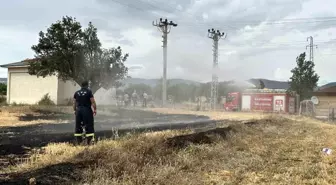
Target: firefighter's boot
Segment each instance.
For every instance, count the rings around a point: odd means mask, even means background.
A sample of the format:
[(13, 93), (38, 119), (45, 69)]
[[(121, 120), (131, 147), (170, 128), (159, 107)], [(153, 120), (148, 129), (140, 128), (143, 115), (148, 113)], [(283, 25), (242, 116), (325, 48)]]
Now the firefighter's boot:
[(89, 145), (93, 145), (94, 143), (94, 137), (92, 136), (88, 136), (90, 137), (86, 137), (86, 144)]
[(76, 136), (75, 139), (75, 145), (81, 145), (83, 141), (83, 137), (81, 136)]
[(95, 139), (94, 137), (94, 133), (88, 133), (90, 134), (86, 134), (86, 143), (87, 145), (91, 145), (94, 144), (94, 139)]

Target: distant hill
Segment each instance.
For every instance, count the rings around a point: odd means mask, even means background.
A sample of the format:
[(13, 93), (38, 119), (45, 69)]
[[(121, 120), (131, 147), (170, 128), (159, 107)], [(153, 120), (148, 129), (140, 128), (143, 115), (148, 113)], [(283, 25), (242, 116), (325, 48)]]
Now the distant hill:
[[(128, 78), (130, 79), (126, 79), (122, 82), (126, 85), (131, 84), (145, 84), (150, 86), (153, 87), (160, 83), (160, 79), (152, 79), (134, 78)], [(288, 89), (289, 87), (289, 83), (287, 82), (270, 80), (266, 79), (260, 79), (261, 80), (264, 82), (265, 86), (265, 88), (274, 89)], [(199, 85), (202, 83), (195, 81), (191, 80), (179, 79), (169, 79), (171, 85), (182, 83), (195, 85)], [(259, 85), (259, 79), (255, 79), (251, 79), (246, 81), (257, 86)], [(330, 86), (334, 86), (336, 84), (332, 83), (330, 83), (320, 87), (322, 88), (326, 88)], [(0, 83), (4, 83), (7, 84), (7, 78), (0, 78)]]
[[(274, 89), (288, 89), (290, 85), (289, 86), (289, 82), (279, 81), (270, 80), (264, 79), (260, 79), (261, 80), (264, 82), (265, 86), (265, 88)], [(336, 86), (336, 82), (332, 82), (327, 84), (326, 84), (318, 87), (313, 90), (315, 91), (322, 90), (326, 89), (330, 87), (334, 87)], [(247, 81), (251, 82), (253, 84), (258, 86), (259, 84), (259, 79), (251, 79)]]
[(318, 88), (322, 90), (323, 89), (336, 86), (336, 82), (333, 82), (326, 84)]
[[(124, 81), (125, 85), (132, 84), (140, 84), (142, 83), (150, 86), (153, 87), (159, 83), (160, 83), (159, 79), (150, 79), (134, 78), (130, 78), (125, 80)], [(264, 82), (265, 86), (265, 88), (274, 89), (288, 89), (289, 87), (289, 83), (287, 82), (281, 81), (277, 81), (265, 79), (260, 79), (261, 80)], [(196, 81), (181, 79), (169, 79), (171, 84), (185, 83), (188, 84), (200, 85), (202, 83)], [(240, 82), (239, 85), (250, 86), (252, 86), (248, 84), (248, 82), (256, 86), (259, 86), (259, 79), (249, 79), (251, 80), (244, 81), (247, 83)], [(234, 83), (234, 84), (238, 85), (235, 83)]]
[[(160, 79), (151, 79), (133, 78), (128, 78), (130, 79), (126, 79), (122, 82), (126, 85), (131, 84), (145, 84), (150, 86), (153, 87), (160, 83)], [(193, 80), (177, 79), (167, 79), (169, 80), (171, 85), (173, 85), (183, 83), (187, 84), (200, 85), (200, 82), (192, 81)]]
[(315, 91), (317, 91), (321, 90), (322, 91), (331, 87), (335, 87), (336, 86), (336, 82), (333, 82), (326, 84), (322, 86), (316, 88)]
[(270, 80), (266, 79), (252, 79), (248, 80), (248, 81), (257, 86), (259, 86), (259, 80), (262, 80), (265, 86), (265, 88), (272, 89), (288, 89), (289, 87), (289, 82), (279, 81)]

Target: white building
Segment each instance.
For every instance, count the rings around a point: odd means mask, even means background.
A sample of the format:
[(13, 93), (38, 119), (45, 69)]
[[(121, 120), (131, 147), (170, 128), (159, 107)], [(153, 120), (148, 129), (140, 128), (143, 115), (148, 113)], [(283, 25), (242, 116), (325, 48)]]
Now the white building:
[[(28, 73), (28, 64), (34, 59), (29, 59), (19, 62), (2, 65), (0, 67), (6, 68), (8, 69), (7, 88), (7, 103), (11, 104), (13, 103), (36, 104), (44, 95), (48, 93), (52, 101), (59, 105), (64, 105), (68, 103), (72, 99), (73, 95), (76, 90), (80, 89), (80, 87), (77, 83), (70, 81), (65, 82), (55, 76), (48, 76), (44, 78), (35, 76)], [(108, 100), (112, 94), (104, 89), (99, 89), (94, 96), (98, 97), (97, 104), (110, 104)], [(111, 100), (111, 105), (113, 102)]]

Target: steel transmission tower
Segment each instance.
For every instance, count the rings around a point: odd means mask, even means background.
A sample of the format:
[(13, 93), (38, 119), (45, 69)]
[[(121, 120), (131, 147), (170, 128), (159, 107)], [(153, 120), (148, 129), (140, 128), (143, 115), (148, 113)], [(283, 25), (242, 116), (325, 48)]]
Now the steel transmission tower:
[(310, 50), (309, 60), (313, 62), (314, 62), (314, 48), (315, 46), (317, 49), (317, 45), (314, 45), (313, 41), (313, 37), (311, 36), (307, 38), (307, 41), (311, 41), (308, 43), (310, 44), (306, 46), (306, 50), (309, 46)]
[(163, 37), (162, 35), (163, 41), (162, 40), (163, 44), (163, 70), (162, 87), (162, 106), (164, 106), (166, 105), (167, 93), (167, 39), (171, 29), (171, 26), (176, 27), (177, 25), (177, 24), (171, 21), (166, 20), (168, 19), (162, 20), (164, 19), (160, 18), (159, 23), (156, 21), (152, 23), (153, 25), (153, 26), (157, 27), (159, 31), (163, 33)]
[(214, 28), (208, 30), (208, 37), (213, 40), (213, 70), (212, 74), (211, 93), (211, 98), (210, 102), (211, 106), (211, 109), (215, 110), (218, 99), (218, 42), (220, 39), (224, 39), (226, 38), (226, 34), (224, 32), (220, 32), (219, 30), (212, 29)]

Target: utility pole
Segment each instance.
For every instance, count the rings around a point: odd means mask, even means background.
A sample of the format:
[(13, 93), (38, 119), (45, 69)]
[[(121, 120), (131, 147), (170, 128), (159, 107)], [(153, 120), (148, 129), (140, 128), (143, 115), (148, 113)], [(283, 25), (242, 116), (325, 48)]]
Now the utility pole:
[(162, 40), (163, 44), (163, 70), (162, 87), (162, 106), (163, 108), (166, 104), (167, 94), (167, 39), (171, 29), (171, 26), (175, 27), (178, 25), (172, 21), (168, 21), (167, 19), (163, 20), (164, 19), (160, 18), (159, 23), (156, 21), (154, 22), (153, 20), (153, 26), (157, 27), (159, 31), (163, 33), (163, 37), (162, 35), (163, 41)]
[(306, 50), (309, 46), (310, 50), (310, 53), (309, 60), (313, 62), (314, 62), (314, 48), (315, 46), (317, 49), (317, 45), (314, 45), (313, 41), (313, 37), (311, 36), (309, 37), (307, 37), (307, 41), (311, 41), (308, 43), (310, 44), (306, 46)]
[(208, 29), (208, 37), (213, 40), (213, 70), (212, 74), (211, 93), (211, 98), (210, 102), (211, 106), (211, 109), (216, 110), (216, 106), (218, 99), (218, 58), (218, 42), (221, 38), (225, 39), (227, 35), (223, 32), (221, 32), (218, 30), (216, 31), (213, 27), (212, 29)]

